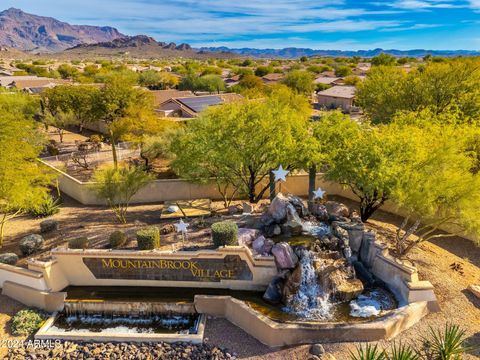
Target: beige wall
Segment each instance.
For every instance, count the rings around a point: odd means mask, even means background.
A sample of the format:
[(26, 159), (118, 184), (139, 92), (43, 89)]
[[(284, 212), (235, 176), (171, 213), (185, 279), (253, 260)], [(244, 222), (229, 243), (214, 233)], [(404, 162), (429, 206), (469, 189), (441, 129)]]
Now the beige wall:
[[(56, 249), (52, 250), (52, 255), (55, 259), (58, 273), (62, 273), (64, 278), (69, 285), (82, 286), (146, 286), (169, 287), (189, 287), (220, 288), (244, 290), (264, 290), (278, 272), (273, 257), (254, 258), (250, 250), (243, 247), (227, 247), (216, 250), (205, 250), (182, 252), (160, 251), (94, 250), (84, 250)], [(246, 262), (253, 275), (253, 280), (234, 280), (222, 279), (218, 282), (192, 281), (178, 281), (123, 279), (97, 279), (85, 264), (82, 258), (143, 259), (193, 260), (198, 259), (222, 259), (227, 255), (237, 255)], [(63, 289), (65, 283), (62, 277), (58, 276), (50, 279), (51, 286), (56, 289)]]
[[(222, 200), (221, 196), (213, 183), (209, 184), (197, 184), (181, 179), (168, 179), (164, 180), (156, 180), (151, 182), (134, 196), (131, 203), (155, 203), (174, 200), (186, 200), (208, 198), (214, 200)], [(94, 183), (90, 182), (82, 182), (55, 168), (47, 163), (42, 162), (56, 171), (59, 175), (59, 188), (64, 193), (85, 205), (105, 205), (105, 201), (97, 197), (91, 188)], [(287, 176), (287, 182), (277, 186), (277, 192), (278, 190), (300, 196), (308, 196), (308, 175), (306, 174)], [(339, 185), (322, 180), (322, 174), (317, 174), (317, 186), (320, 186), (330, 194), (342, 195), (354, 199), (353, 194), (349, 196), (349, 192), (342, 189)], [(268, 183), (266, 181), (258, 186), (259, 190)], [(268, 190), (264, 196), (268, 197)]]
[(318, 106), (337, 109), (339, 108), (345, 111), (349, 111), (353, 105), (353, 99), (350, 99), (335, 97), (321, 95), (317, 95), (317, 102)]
[(229, 296), (219, 296), (195, 295), (195, 307), (198, 312), (214, 316), (224, 317), (267, 346), (274, 347), (310, 343), (315, 343), (367, 341), (377, 341), (383, 339), (391, 339), (420, 320), (429, 310), (426, 302), (416, 302), (395, 310), (387, 316), (361, 323), (282, 323), (276, 322), (250, 308), (246, 303)]
[(42, 274), (38, 272), (23, 268), (5, 264), (0, 264), (0, 288), (3, 288), (4, 281), (9, 281), (36, 289), (41, 290), (48, 290), (49, 288)]
[(9, 281), (5, 281), (2, 288), (2, 294), (18, 301), (25, 305), (45, 310), (49, 312), (58, 311), (62, 310), (64, 306), (64, 302), (66, 297), (66, 293), (60, 292), (55, 292), (43, 291)]
[[(222, 200), (221, 196), (214, 184), (195, 184), (183, 179), (168, 179), (166, 180), (156, 180), (151, 182), (137, 193), (132, 199), (131, 204), (148, 203), (156, 203), (175, 200), (184, 200), (208, 198), (214, 200)], [(46, 163), (42, 162), (59, 173), (59, 188), (64, 193), (85, 205), (105, 205), (105, 201), (99, 199), (91, 189), (91, 186), (95, 183), (83, 183)], [(308, 196), (308, 174), (291, 175), (287, 177), (287, 182), (277, 186), (277, 191), (280, 191), (304, 197)], [(352, 191), (335, 183), (327, 181), (323, 178), (323, 174), (319, 173), (316, 178), (316, 186), (322, 188), (329, 195), (335, 195), (358, 201), (358, 197), (353, 194)], [(402, 215), (406, 214), (396, 205), (388, 200), (380, 209), (393, 214)], [(458, 232), (450, 227), (441, 226), (440, 229), (452, 232)], [(464, 237), (474, 241), (478, 241), (478, 237), (466, 235)], [(259, 190), (268, 183), (265, 181), (257, 186)], [(270, 196), (267, 190), (265, 197)]]

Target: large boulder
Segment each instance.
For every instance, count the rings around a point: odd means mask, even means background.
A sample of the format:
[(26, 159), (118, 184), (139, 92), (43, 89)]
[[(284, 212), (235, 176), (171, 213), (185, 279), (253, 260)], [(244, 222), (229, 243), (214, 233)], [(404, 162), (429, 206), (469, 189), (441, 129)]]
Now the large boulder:
[(349, 208), (345, 205), (341, 203), (333, 201), (327, 201), (325, 205), (325, 206), (330, 217), (339, 218), (348, 218), (350, 214), (350, 212)]
[(321, 267), (321, 270), (318, 274), (318, 283), (327, 293), (331, 294), (331, 298), (340, 302), (349, 301), (361, 294), (363, 290), (363, 283), (355, 277), (355, 269), (343, 258), (335, 260), (333, 259), (322, 259), (323, 263)]
[(303, 229), (302, 224), (299, 223), (294, 220), (290, 220), (285, 223), (281, 225), (281, 229), (282, 233), (288, 236), (296, 236), (301, 234)]
[(241, 246), (247, 247), (251, 246), (252, 242), (258, 237), (259, 233), (259, 231), (255, 229), (245, 228), (242, 228), (238, 229), (238, 244)]
[(292, 236), (299, 235), (302, 233), (303, 229), (303, 223), (296, 210), (294, 206), (290, 204), (287, 207), (287, 217), (286, 215), (287, 221), (283, 224), (281, 225), (282, 233), (287, 234), (285, 235)]
[(348, 279), (336, 285), (335, 293), (334, 298), (338, 301), (343, 302), (347, 302), (352, 300), (356, 298), (363, 292), (364, 288), (363, 284), (360, 279), (353, 278), (355, 279)]
[(293, 272), (288, 277), (283, 288), (282, 297), (282, 302), (287, 305), (295, 295), (297, 295), (299, 289), (302, 281), (302, 266), (297, 266)]
[(310, 213), (316, 217), (318, 221), (327, 222), (329, 218), (329, 217), (327, 209), (325, 205), (318, 203), (310, 203), (309, 206)]
[(265, 226), (262, 228), (265, 235), (265, 236), (270, 237), (276, 236), (280, 235), (282, 231), (280, 226), (278, 224), (274, 223), (271, 224), (266, 226)]
[(289, 205), (289, 199), (282, 194), (283, 193), (278, 193), (274, 199), (272, 201), (267, 211), (267, 213), (275, 222), (280, 223), (284, 222), (287, 216), (287, 208)]
[(42, 244), (43, 244), (44, 240), (42, 236), (37, 234), (32, 234), (27, 236), (26, 236), (20, 240), (19, 247), (22, 254), (26, 256), (32, 254), (41, 248)]
[(272, 280), (268, 286), (263, 296), (263, 299), (269, 303), (274, 304), (279, 304), (282, 300), (282, 294), (283, 284), (285, 280), (282, 275), (279, 275)]
[(297, 196), (293, 195), (288, 195), (288, 199), (289, 203), (293, 206), (299, 216), (302, 218), (308, 215), (309, 214), (307, 209), (303, 202), (303, 200)]
[(0, 263), (10, 265), (16, 265), (17, 261), (18, 263), (19, 257), (14, 253), (3, 253), (5, 254), (0, 254)]
[(257, 254), (264, 255), (270, 255), (272, 249), (274, 245), (274, 243), (271, 239), (267, 239), (263, 236), (259, 236), (257, 239), (256, 238), (252, 244), (253, 251), (254, 250)]
[(285, 242), (280, 242), (282, 243), (275, 244), (272, 249), (272, 253), (275, 258), (276, 264), (279, 269), (294, 269), (298, 262), (298, 258), (289, 244)]
[(40, 232), (43, 233), (47, 233), (58, 230), (59, 226), (59, 225), (58, 221), (52, 219), (48, 219), (43, 221), (40, 223)]

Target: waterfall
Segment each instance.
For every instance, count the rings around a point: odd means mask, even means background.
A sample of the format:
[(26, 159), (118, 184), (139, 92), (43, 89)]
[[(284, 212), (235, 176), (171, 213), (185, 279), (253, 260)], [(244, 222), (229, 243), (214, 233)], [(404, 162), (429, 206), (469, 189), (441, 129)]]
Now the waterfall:
[(301, 268), (301, 282), (297, 292), (288, 302), (288, 306), (283, 310), (304, 318), (315, 320), (326, 320), (332, 318), (332, 304), (329, 300), (329, 294), (325, 293), (324, 291), (318, 283), (317, 274), (313, 266), (314, 255), (311, 251), (303, 250), (301, 252), (301, 259), (299, 265)]

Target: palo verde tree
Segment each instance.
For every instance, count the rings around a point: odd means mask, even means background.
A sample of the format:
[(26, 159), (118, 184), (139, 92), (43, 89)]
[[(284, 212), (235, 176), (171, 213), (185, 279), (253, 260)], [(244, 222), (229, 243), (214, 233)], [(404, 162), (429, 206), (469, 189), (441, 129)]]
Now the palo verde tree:
[(375, 211), (391, 198), (393, 192), (397, 187), (403, 176), (412, 171), (422, 139), (423, 132), (415, 126), (406, 126), (400, 127), (391, 125), (376, 127), (364, 126), (350, 132), (351, 136), (338, 142), (334, 140), (331, 144), (331, 149), (329, 153), (330, 158), (325, 176), (327, 180), (336, 182), (350, 189), (360, 199), (360, 213), (362, 221), (367, 221)]
[(99, 120), (102, 117), (101, 96), (100, 90), (95, 86), (83, 85), (61, 85), (45, 91), (42, 97), (42, 103), (49, 115), (54, 118), (47, 124), (57, 126), (61, 129), (74, 123), (78, 125), (81, 133), (85, 125)]
[(310, 111), (308, 101), (303, 97), (292, 92), (284, 86), (279, 86), (272, 89), (268, 97), (260, 101), (248, 101), (210, 108), (194, 121), (188, 123), (186, 130), (172, 145), (172, 152), (175, 156), (171, 166), (179, 176), (193, 180), (206, 182), (213, 177), (219, 186), (223, 186), (225, 195), (229, 186), (234, 192), (247, 194), (250, 202), (258, 202), (269, 188), (269, 184), (265, 182), (271, 171), (281, 164), (291, 169), (298, 163), (300, 144), (309, 136), (308, 131)]
[(145, 110), (153, 110), (153, 97), (145, 91), (134, 87), (136, 83), (136, 77), (128, 73), (119, 72), (111, 75), (106, 78), (104, 87), (101, 93), (101, 103), (103, 118), (108, 123), (110, 140), (112, 147), (112, 152), (114, 167), (118, 166), (116, 147), (116, 143), (127, 130), (119, 123), (122, 119), (129, 118), (127, 122), (131, 122), (136, 116), (145, 114)]
[[(48, 187), (52, 180), (52, 175), (36, 161), (45, 142), (36, 124), (32, 119), (30, 111), (33, 107), (33, 100), (26, 95), (13, 93), (0, 93), (0, 247), (2, 246), (4, 235), (4, 229), (7, 222), (19, 214), (25, 212), (34, 207), (42, 204), (48, 198)], [(25, 109), (26, 113), (22, 113), (19, 109)], [(11, 107), (15, 102), (17, 106)], [(12, 111), (7, 110), (12, 107)]]
[(289, 87), (293, 90), (301, 94), (310, 95), (314, 89), (313, 76), (310, 72), (302, 70), (294, 70), (287, 73), (283, 81), (283, 83)]
[[(476, 168), (477, 159), (471, 153), (466, 146), (470, 141), (468, 130), (449, 125), (440, 125), (433, 123), (426, 127), (421, 128), (422, 134), (422, 140), (417, 150), (417, 157), (411, 171), (404, 174), (392, 192), (392, 199), (407, 214), (397, 230), (396, 237), (396, 250), (397, 256), (404, 256), (419, 243), (437, 238), (449, 237), (461, 234), (467, 234), (477, 237), (480, 233), (480, 220), (478, 216), (480, 209), (480, 176), (472, 170)], [(446, 229), (448, 233), (438, 232)]]
[(94, 185), (92, 185), (92, 189), (100, 198), (105, 200), (114, 213), (117, 219), (122, 223), (126, 223), (128, 208), (133, 197), (140, 189), (147, 185), (150, 180), (152, 180), (152, 176), (141, 169), (133, 166), (122, 166), (118, 167), (107, 167), (98, 169), (94, 174)]
[(332, 111), (330, 112), (323, 112), (318, 120), (312, 124), (311, 135), (310, 140), (302, 144), (304, 149), (301, 154), (304, 156), (304, 169), (309, 169), (309, 201), (313, 202), (313, 191), (317, 188), (315, 183), (317, 170), (328, 166), (338, 153), (344, 150), (349, 143), (351, 138), (355, 138), (361, 130), (360, 126), (348, 116), (338, 111)]
[(362, 107), (373, 123), (388, 123), (393, 121), (395, 114), (400, 111), (421, 111), (428, 108), (437, 116), (445, 112), (458, 111), (463, 122), (472, 122), (477, 120), (480, 114), (480, 65), (477, 60), (453, 60), (443, 63), (431, 63), (417, 68), (407, 73), (402, 69), (390, 66), (382, 66), (374, 67), (369, 73), (366, 80), (359, 84), (356, 95), (357, 104)]

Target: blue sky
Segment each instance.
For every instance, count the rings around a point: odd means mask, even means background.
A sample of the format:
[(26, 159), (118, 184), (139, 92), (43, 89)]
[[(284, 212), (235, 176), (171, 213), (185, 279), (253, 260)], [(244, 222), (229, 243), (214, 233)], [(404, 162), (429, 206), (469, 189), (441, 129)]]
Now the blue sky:
[(480, 0), (453, 1), (449, 0), (395, 0), (391, 1), (313, 0), (81, 0), (0, 0), (2, 8), (15, 7), (34, 14), (49, 16), (74, 24), (110, 25), (129, 35), (147, 34), (161, 41), (187, 42), (195, 46), (217, 46), (266, 48), (307, 47), (318, 49), (337, 49), (346, 50), (370, 49), (380, 47), (386, 49), (412, 49), (417, 48), (434, 49), (480, 49)]

